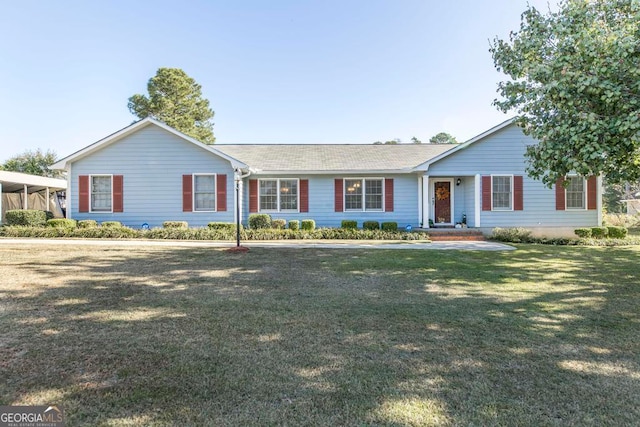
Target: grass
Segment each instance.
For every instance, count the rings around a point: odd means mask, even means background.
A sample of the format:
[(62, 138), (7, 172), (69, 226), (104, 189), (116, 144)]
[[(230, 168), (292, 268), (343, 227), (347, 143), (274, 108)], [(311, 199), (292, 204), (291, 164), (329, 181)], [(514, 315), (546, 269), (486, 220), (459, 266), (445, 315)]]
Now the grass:
[(640, 418), (640, 280), (638, 247), (597, 248), (520, 245), (517, 251), (503, 252), (283, 249), (252, 249), (248, 254), (232, 254), (216, 249), (133, 247), (35, 247), (5, 244), (0, 247), (0, 405), (61, 404), (66, 411), (69, 425), (370, 425), (407, 426), (452, 425), (634, 425)]

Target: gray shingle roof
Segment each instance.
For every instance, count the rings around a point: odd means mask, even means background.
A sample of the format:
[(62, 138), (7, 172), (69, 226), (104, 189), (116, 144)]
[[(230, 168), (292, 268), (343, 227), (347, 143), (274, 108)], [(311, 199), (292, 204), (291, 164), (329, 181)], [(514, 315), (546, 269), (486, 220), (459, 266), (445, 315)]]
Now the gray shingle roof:
[(409, 144), (387, 145), (335, 145), (331, 144), (321, 145), (302, 144), (292, 145), (251, 145), (247, 144), (233, 145), (215, 144), (216, 149), (248, 165), (254, 170), (265, 171), (366, 171), (390, 171), (409, 170), (457, 146), (459, 144)]

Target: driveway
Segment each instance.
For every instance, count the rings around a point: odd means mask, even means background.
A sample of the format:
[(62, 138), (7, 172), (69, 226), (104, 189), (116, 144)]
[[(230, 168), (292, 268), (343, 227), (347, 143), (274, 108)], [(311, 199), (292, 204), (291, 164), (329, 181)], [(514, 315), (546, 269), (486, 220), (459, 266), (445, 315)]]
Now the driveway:
[[(452, 241), (438, 242), (404, 241), (378, 241), (356, 240), (281, 240), (277, 241), (258, 241), (242, 242), (242, 246), (253, 248), (315, 248), (338, 249), (395, 249), (418, 250), (469, 250), (496, 251), (515, 250), (515, 247), (496, 242), (480, 241)], [(132, 247), (139, 246), (194, 247), (230, 248), (236, 246), (235, 242), (207, 241), (155, 240), (139, 240), (77, 239), (61, 239), (1, 238), (0, 243), (6, 244), (42, 245), (105, 246), (121, 246)]]

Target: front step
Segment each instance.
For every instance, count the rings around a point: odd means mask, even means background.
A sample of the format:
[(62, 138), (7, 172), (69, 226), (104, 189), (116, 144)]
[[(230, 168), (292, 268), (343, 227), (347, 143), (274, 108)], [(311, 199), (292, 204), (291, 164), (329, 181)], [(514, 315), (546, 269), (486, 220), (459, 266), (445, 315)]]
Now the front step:
[(484, 241), (486, 240), (483, 234), (479, 230), (467, 229), (431, 229), (427, 230), (429, 237), (431, 241)]

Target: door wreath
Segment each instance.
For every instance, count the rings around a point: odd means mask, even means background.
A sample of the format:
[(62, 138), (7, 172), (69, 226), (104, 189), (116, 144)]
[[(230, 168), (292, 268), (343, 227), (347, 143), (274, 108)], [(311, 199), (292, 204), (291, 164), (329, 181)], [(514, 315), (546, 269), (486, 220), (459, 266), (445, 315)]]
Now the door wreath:
[(445, 187), (443, 186), (439, 186), (436, 190), (436, 196), (437, 200), (445, 200), (449, 198), (450, 194), (449, 190)]

